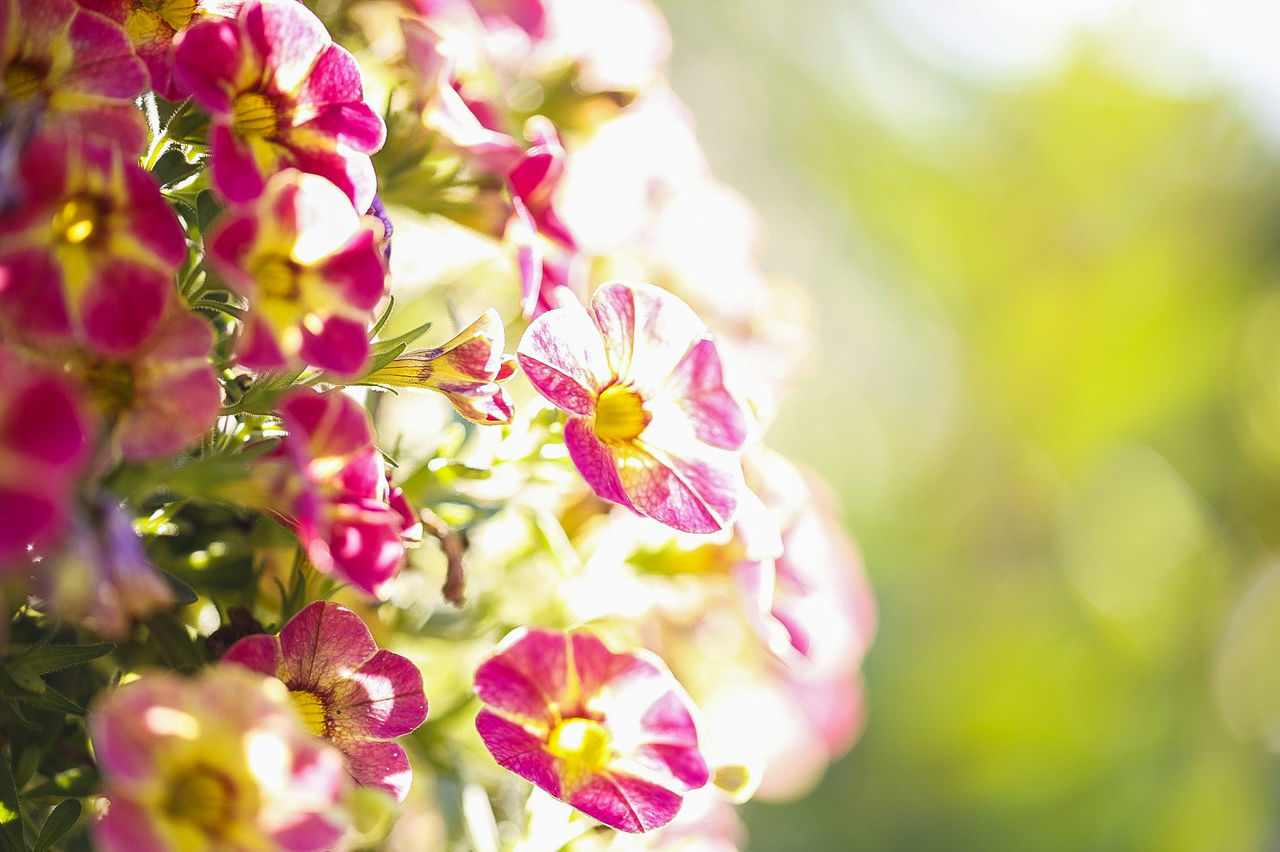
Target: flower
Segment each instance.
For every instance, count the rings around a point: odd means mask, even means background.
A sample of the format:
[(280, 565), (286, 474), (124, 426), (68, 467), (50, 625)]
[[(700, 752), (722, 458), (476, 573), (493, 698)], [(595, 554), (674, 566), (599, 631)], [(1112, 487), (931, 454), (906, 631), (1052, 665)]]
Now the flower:
[(190, 679), (168, 672), (150, 672), (108, 694), (91, 713), (89, 727), (108, 809), (92, 826), (96, 847), (107, 852), (146, 850), (245, 852), (276, 849), (304, 852), (329, 849), (345, 829), (347, 817), (342, 805), (346, 779), (341, 752), (309, 734), (281, 682), (237, 667), (219, 666)]
[(549, 310), (530, 323), (516, 351), (520, 365), (538, 392), (568, 414), (564, 439), (573, 462), (596, 494), (685, 532), (711, 532), (725, 527), (736, 511), (743, 476), (738, 451), (747, 436), (747, 416), (724, 385), (719, 354), (703, 323), (682, 301), (653, 285), (611, 282), (601, 286), (591, 300), (590, 313), (574, 306)]
[(278, 636), (258, 635), (241, 638), (221, 659), (282, 680), (313, 734), (329, 739), (346, 757), (348, 770), (357, 783), (386, 790), (402, 803), (408, 793), (413, 775), (404, 749), (390, 740), (414, 731), (426, 719), (427, 709), (421, 673), (408, 659), (387, 650), (379, 650), (368, 628), (356, 613), (337, 603), (322, 601), (309, 604), (283, 627)]
[[(404, 563), (405, 538), (412, 533), (417, 523), (401, 494), (390, 486), (381, 456), (374, 444), (368, 415), (349, 397), (335, 390), (324, 394), (305, 387), (288, 392), (280, 401), (280, 419), (289, 433), (283, 442), (281, 455), (269, 462), (286, 461), (284, 477), (272, 490), (289, 496), (289, 505), (282, 513), (298, 535), (312, 564), (319, 570), (349, 582), (373, 597), (385, 599), (392, 581)], [(279, 466), (273, 464), (272, 471), (278, 475)]]
[(490, 308), (468, 327), (441, 347), (408, 352), (368, 376), (366, 381), (382, 385), (411, 388), (429, 388), (445, 395), (460, 415), (473, 422), (484, 424), (510, 423), (513, 412), (511, 401), (499, 383), (510, 377), (515, 369), (514, 359), (503, 354), (505, 334), (498, 312)]
[(0, 315), (6, 329), (16, 336), (44, 341), (78, 339), (104, 355), (117, 356), (133, 350), (157, 328), (174, 286), (174, 275), (188, 255), (184, 231), (150, 175), (118, 150), (66, 135), (41, 135), (27, 144), (19, 167), (26, 194), (18, 207), (0, 218)]
[(139, 460), (166, 457), (195, 443), (214, 425), (223, 395), (210, 359), (214, 341), (213, 330), (205, 320), (173, 303), (167, 315), (155, 332), (127, 357), (111, 359), (89, 356), (80, 363), (82, 381), (103, 420), (111, 425), (112, 442), (124, 459)]
[(704, 786), (710, 774), (700, 750), (690, 701), (662, 661), (647, 652), (613, 653), (591, 632), (520, 628), (508, 635), (475, 672), (475, 691), (485, 705), (476, 719), (477, 731), (497, 762), (557, 798), (615, 828), (630, 832), (643, 832), (665, 825), (675, 817), (685, 792)]
[(366, 327), (386, 287), (386, 266), (375, 230), (361, 218), (341, 191), (325, 178), (290, 169), (275, 174), (255, 202), (231, 209), (216, 222), (207, 239), (209, 259), (231, 287), (250, 301), (238, 357), (246, 366), (269, 370), (300, 361), (350, 377), (365, 367), (369, 351)]
[(87, 454), (89, 425), (83, 413), (81, 402), (62, 377), (27, 363), (0, 344), (0, 518), (0, 566), (9, 558), (23, 554), (29, 544), (37, 543), (60, 526), (75, 485), (75, 478)]
[(35, 105), (45, 126), (56, 127), (74, 136), (85, 136), (121, 149), (130, 157), (141, 153), (146, 141), (146, 124), (132, 100), (148, 88), (148, 71), (135, 54), (125, 31), (114, 21), (71, 0), (42, 0), (37, 5), (14, 0), (0, 0), (0, 120), (23, 105)]
[(364, 101), (359, 69), (350, 53), (333, 43), (322, 22), (302, 4), (291, 0), (249, 0), (234, 20), (210, 19), (191, 26), (179, 37), (174, 57), (176, 77), (211, 114), (212, 185), (231, 202), (246, 202), (261, 193), (269, 176), (287, 165), (326, 177), (339, 187), (361, 214), (370, 208), (377, 185), (370, 155), (382, 146), (387, 131), (381, 118)]

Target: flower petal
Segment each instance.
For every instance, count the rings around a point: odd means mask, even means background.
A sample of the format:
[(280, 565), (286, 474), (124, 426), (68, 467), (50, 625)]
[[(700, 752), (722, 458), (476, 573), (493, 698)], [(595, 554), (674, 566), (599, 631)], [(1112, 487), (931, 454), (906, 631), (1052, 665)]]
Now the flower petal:
[(571, 459), (587, 483), (599, 497), (621, 504), (635, 511), (639, 511), (626, 492), (619, 474), (618, 462), (610, 448), (597, 437), (589, 420), (571, 416), (565, 425), (564, 440)]
[(483, 708), (476, 717), (476, 728), (486, 747), (500, 765), (531, 782), (552, 795), (559, 798), (561, 791), (561, 782), (555, 759), (546, 751), (544, 742), (519, 725)]
[(359, 784), (384, 790), (394, 796), (397, 802), (404, 802), (412, 784), (412, 769), (404, 749), (395, 742), (363, 741), (344, 748), (339, 744), (347, 758), (347, 767), (350, 774)]
[(408, 734), (421, 725), (427, 715), (427, 701), (423, 692), (423, 679), (417, 667), (405, 657), (384, 649), (378, 651), (332, 690), (330, 701), (331, 710), (341, 710), (341, 720), (334, 732), (333, 738), (337, 743), (347, 739), (388, 739)]
[(286, 624), (279, 634), (280, 649), (284, 663), (283, 680), (290, 689), (327, 690), (336, 688), (343, 673), (353, 671), (375, 654), (378, 650), (370, 631), (358, 615), (342, 605), (328, 601), (318, 601), (307, 606)]
[(525, 332), (517, 349), (517, 356), (521, 366), (538, 392), (558, 407), (582, 415), (593, 414), (599, 391), (610, 382), (613, 376), (600, 334), (585, 311), (577, 307), (566, 307), (547, 311), (534, 320)]
[(633, 833), (649, 831), (669, 823), (678, 812), (682, 801), (682, 795), (635, 776), (619, 772), (606, 774), (593, 774), (567, 797), (567, 802), (587, 814), (616, 829)]

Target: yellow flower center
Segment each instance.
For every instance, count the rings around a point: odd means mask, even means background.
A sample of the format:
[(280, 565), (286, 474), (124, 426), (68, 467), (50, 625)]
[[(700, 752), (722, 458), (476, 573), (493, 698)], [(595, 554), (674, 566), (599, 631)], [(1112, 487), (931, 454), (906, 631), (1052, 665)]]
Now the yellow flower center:
[(562, 721), (554, 728), (549, 739), (548, 748), (551, 754), (567, 761), (573, 765), (593, 771), (599, 771), (605, 767), (611, 755), (611, 739), (609, 733), (601, 723), (585, 718), (571, 718)]
[(80, 246), (90, 240), (96, 233), (101, 234), (102, 211), (93, 199), (82, 197), (68, 199), (55, 214), (53, 218), (52, 228), (56, 236), (66, 243)]
[(262, 296), (267, 299), (294, 300), (298, 297), (300, 290), (297, 265), (285, 256), (271, 255), (262, 259), (254, 268), (255, 277)]
[(600, 439), (606, 441), (626, 441), (636, 438), (647, 426), (652, 416), (644, 409), (642, 397), (631, 388), (620, 385), (612, 385), (601, 392), (597, 400), (594, 429)]
[(101, 361), (87, 364), (84, 370), (85, 385), (92, 389), (92, 396), (102, 411), (109, 417), (115, 417), (128, 409), (134, 402), (134, 375), (128, 364), (117, 361)]
[(303, 690), (295, 690), (290, 692), (290, 697), (297, 708), (305, 724), (313, 735), (322, 737), (326, 735), (327, 729), (326, 709), (324, 703), (313, 693)]
[(4, 89), (8, 96), (16, 100), (28, 98), (38, 92), (42, 86), (45, 77), (34, 68), (24, 62), (16, 62), (4, 68), (3, 77)]
[(195, 12), (196, 0), (164, 0), (160, 3), (159, 11), (166, 23), (175, 30), (181, 30), (189, 24)]
[(236, 96), (232, 106), (233, 116), (233, 126), (236, 133), (242, 137), (259, 136), (268, 140), (276, 137), (278, 128), (277, 113), (274, 104), (266, 97), (258, 93), (248, 92)]
[(205, 765), (196, 765), (170, 782), (164, 805), (164, 812), (176, 821), (188, 822), (208, 834), (217, 834), (227, 823), (233, 812), (232, 786), (223, 774)]
[(156, 42), (164, 41), (172, 37), (172, 30), (157, 11), (143, 7), (135, 7), (131, 12), (125, 24), (125, 30), (132, 44), (137, 45), (149, 45)]

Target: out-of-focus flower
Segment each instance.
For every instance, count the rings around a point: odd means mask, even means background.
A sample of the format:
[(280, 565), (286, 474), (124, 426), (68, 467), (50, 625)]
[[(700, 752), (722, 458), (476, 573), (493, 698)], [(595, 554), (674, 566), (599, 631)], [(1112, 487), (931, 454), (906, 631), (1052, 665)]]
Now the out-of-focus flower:
[(518, 628), (476, 669), (475, 690), (485, 705), (476, 719), (477, 730), (498, 763), (570, 805), (615, 828), (631, 832), (649, 831), (673, 820), (685, 793), (706, 784), (710, 772), (700, 751), (689, 699), (662, 662), (647, 652), (613, 653), (591, 632)]
[(364, 101), (359, 69), (350, 53), (333, 43), (323, 23), (303, 5), (293, 0), (249, 0), (234, 20), (213, 19), (194, 24), (179, 37), (174, 57), (176, 77), (212, 115), (210, 135), (212, 153), (211, 176), (214, 187), (232, 202), (246, 202), (262, 192), (269, 175), (289, 165), (327, 178), (340, 188), (361, 214), (369, 208), (376, 192), (376, 178), (369, 155), (381, 148), (387, 131), (381, 118)]
[(376, 233), (358, 214), (340, 190), (324, 178), (290, 168), (271, 177), (262, 195), (250, 204), (231, 209), (218, 220), (207, 239), (209, 259), (230, 286), (246, 297), (250, 305), (237, 355), (244, 365), (260, 369), (278, 368), (298, 361), (348, 376), (359, 373), (369, 357), (367, 326), (386, 287), (386, 267)]
[(739, 452), (748, 431), (745, 413), (724, 385), (719, 354), (703, 323), (681, 300), (653, 285), (610, 282), (596, 290), (588, 312), (574, 306), (547, 311), (531, 323), (516, 351), (521, 366), (541, 395), (568, 413), (564, 437), (570, 456), (590, 486), (599, 495), (685, 532), (711, 532), (722, 528), (734, 517), (743, 483)]
[(427, 706), (421, 673), (408, 659), (386, 650), (379, 650), (368, 628), (357, 614), (337, 603), (322, 601), (309, 604), (283, 627), (278, 636), (260, 635), (245, 637), (229, 649), (222, 659), (280, 679), (290, 689), (290, 695), (312, 732), (329, 740), (346, 755), (348, 770), (357, 783), (386, 790), (401, 803), (408, 794), (413, 775), (404, 749), (391, 740), (414, 731), (426, 718)]
[(0, 567), (10, 558), (22, 554), (29, 544), (37, 543), (60, 526), (75, 484), (75, 479), (88, 449), (87, 423), (78, 398), (62, 377), (25, 363), (0, 344), (0, 519)]
[(112, 441), (125, 459), (136, 460), (168, 456), (197, 442), (213, 425), (223, 396), (210, 359), (213, 346), (213, 330), (204, 319), (173, 304), (166, 319), (140, 347), (123, 359), (86, 358), (81, 364), (81, 378), (89, 399), (95, 404), (103, 421), (111, 425)]
[(369, 417), (355, 401), (338, 391), (323, 393), (299, 387), (280, 400), (280, 417), (288, 433), (283, 445), (284, 455), (288, 471), (275, 490), (278, 495), (289, 495), (289, 505), (279, 512), (296, 531), (312, 563), (319, 570), (350, 582), (366, 593), (385, 600), (391, 582), (404, 564), (405, 536), (413, 530), (416, 521), (403, 498), (390, 487), (380, 453), (374, 445)]
[(188, 94), (173, 78), (173, 54), (176, 35), (194, 23), (209, 17), (234, 18), (245, 0), (77, 0), (83, 6), (106, 15), (123, 27), (139, 58), (143, 60), (150, 74), (151, 86), (160, 96), (171, 101), (179, 101)]
[(161, 850), (168, 852), (289, 850), (295, 852), (330, 849), (345, 829), (347, 817), (342, 805), (346, 776), (341, 753), (306, 730), (283, 684), (238, 667), (220, 666), (191, 679), (169, 672), (148, 673), (110, 693), (91, 713), (89, 726), (107, 803), (106, 812), (91, 826), (97, 848), (110, 852)]
[(84, 621), (99, 634), (117, 640), (126, 638), (132, 629), (134, 619), (144, 618), (175, 603), (174, 591), (150, 562), (123, 506), (104, 498), (93, 510), (91, 517), (78, 518), (71, 530), (66, 548), (48, 559), (52, 564), (41, 572), (40, 580), (48, 586), (42, 590), (50, 608), (61, 617)]
[(43, 0), (35, 4), (12, 0), (0, 0), (0, 120), (22, 105), (34, 104), (45, 126), (121, 148), (130, 157), (141, 153), (146, 141), (146, 124), (132, 100), (148, 88), (147, 68), (136, 55), (125, 32), (116, 22), (71, 0)]
[(184, 231), (150, 175), (117, 150), (59, 134), (36, 137), (25, 147), (20, 169), (26, 192), (21, 204), (0, 219), (0, 324), (15, 337), (48, 340), (81, 339), (102, 354), (119, 355), (134, 349), (156, 329), (173, 288), (173, 276), (188, 254)]
[(367, 377), (367, 382), (404, 388), (428, 388), (444, 394), (463, 417), (479, 424), (511, 423), (513, 410), (510, 399), (499, 383), (510, 377), (515, 369), (515, 359), (503, 353), (505, 335), (501, 320), (495, 310), (490, 308), (468, 327), (441, 347), (404, 353), (386, 366)]

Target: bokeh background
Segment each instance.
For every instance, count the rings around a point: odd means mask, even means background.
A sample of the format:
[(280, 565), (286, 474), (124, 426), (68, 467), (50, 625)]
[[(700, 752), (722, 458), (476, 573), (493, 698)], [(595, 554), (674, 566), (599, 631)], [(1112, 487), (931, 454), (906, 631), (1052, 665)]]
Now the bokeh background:
[(673, 87), (690, 105), (714, 170), (760, 208), (767, 270), (799, 278), (814, 294), (821, 353), (769, 437), (774, 446), (822, 471), (836, 486), (879, 598), (880, 631), (865, 667), (870, 714), (863, 739), (801, 803), (750, 805), (751, 850), (1259, 850), (1280, 845), (1280, 779), (1272, 749), (1280, 743), (1280, 127), (1280, 4), (1236, 0), (1134, 3), (1070, 0), (665, 0), (674, 38)]

